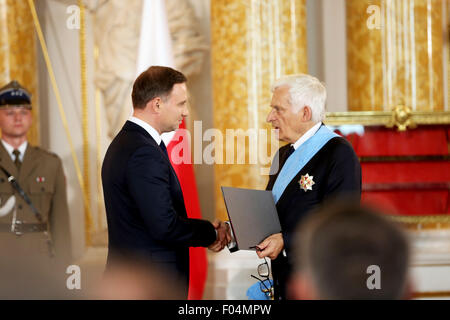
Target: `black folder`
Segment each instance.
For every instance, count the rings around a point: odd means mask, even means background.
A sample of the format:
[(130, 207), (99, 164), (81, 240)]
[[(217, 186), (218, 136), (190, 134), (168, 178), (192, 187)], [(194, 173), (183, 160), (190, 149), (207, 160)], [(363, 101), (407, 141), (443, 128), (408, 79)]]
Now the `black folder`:
[(271, 191), (225, 187), (221, 187), (232, 231), (237, 245), (234, 249), (230, 248), (230, 251), (245, 250), (256, 250), (256, 246), (269, 236), (273, 234), (281, 232), (281, 228), (274, 200)]

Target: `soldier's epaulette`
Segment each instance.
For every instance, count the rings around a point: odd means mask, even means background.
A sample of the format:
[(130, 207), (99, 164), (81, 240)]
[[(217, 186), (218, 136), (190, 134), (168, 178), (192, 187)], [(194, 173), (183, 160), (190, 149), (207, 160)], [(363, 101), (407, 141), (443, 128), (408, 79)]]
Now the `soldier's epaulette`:
[(46, 155), (53, 156), (51, 157), (59, 158), (57, 154), (42, 148), (38, 146), (34, 146), (36, 150), (45, 154)]

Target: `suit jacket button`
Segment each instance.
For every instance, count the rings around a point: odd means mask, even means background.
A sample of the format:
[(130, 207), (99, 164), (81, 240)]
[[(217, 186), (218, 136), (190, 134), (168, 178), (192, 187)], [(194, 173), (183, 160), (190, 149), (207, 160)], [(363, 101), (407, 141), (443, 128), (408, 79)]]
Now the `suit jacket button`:
[(0, 183), (4, 183), (5, 181), (5, 179), (4, 178), (0, 178)]
[(20, 203), (18, 206), (19, 211), (20, 210), (22, 209), (22, 205)]
[(45, 190), (45, 188), (43, 187), (41, 187), (41, 191), (44, 192)]

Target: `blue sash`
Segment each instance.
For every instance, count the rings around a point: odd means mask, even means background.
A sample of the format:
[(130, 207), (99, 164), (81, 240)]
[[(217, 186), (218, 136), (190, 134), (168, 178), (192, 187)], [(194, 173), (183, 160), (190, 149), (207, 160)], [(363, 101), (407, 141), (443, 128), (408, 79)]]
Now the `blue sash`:
[(285, 189), (292, 180), (322, 147), (331, 139), (340, 136), (333, 132), (324, 125), (322, 125), (316, 133), (299, 147), (295, 151), (288, 159), (282, 168), (274, 184), (272, 191), (275, 203), (280, 199)]

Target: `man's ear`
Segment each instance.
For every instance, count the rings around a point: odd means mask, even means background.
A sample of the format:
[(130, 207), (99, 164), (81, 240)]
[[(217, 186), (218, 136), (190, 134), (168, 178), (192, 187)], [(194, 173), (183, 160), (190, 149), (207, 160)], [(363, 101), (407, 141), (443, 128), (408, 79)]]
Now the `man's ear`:
[(302, 112), (302, 121), (304, 122), (308, 122), (312, 120), (312, 111), (310, 107), (308, 106), (304, 106), (301, 112)]
[(152, 113), (158, 113), (159, 115), (161, 108), (160, 110), (161, 102), (161, 98), (157, 97), (155, 97), (155, 98), (147, 102), (145, 109), (147, 109)]

